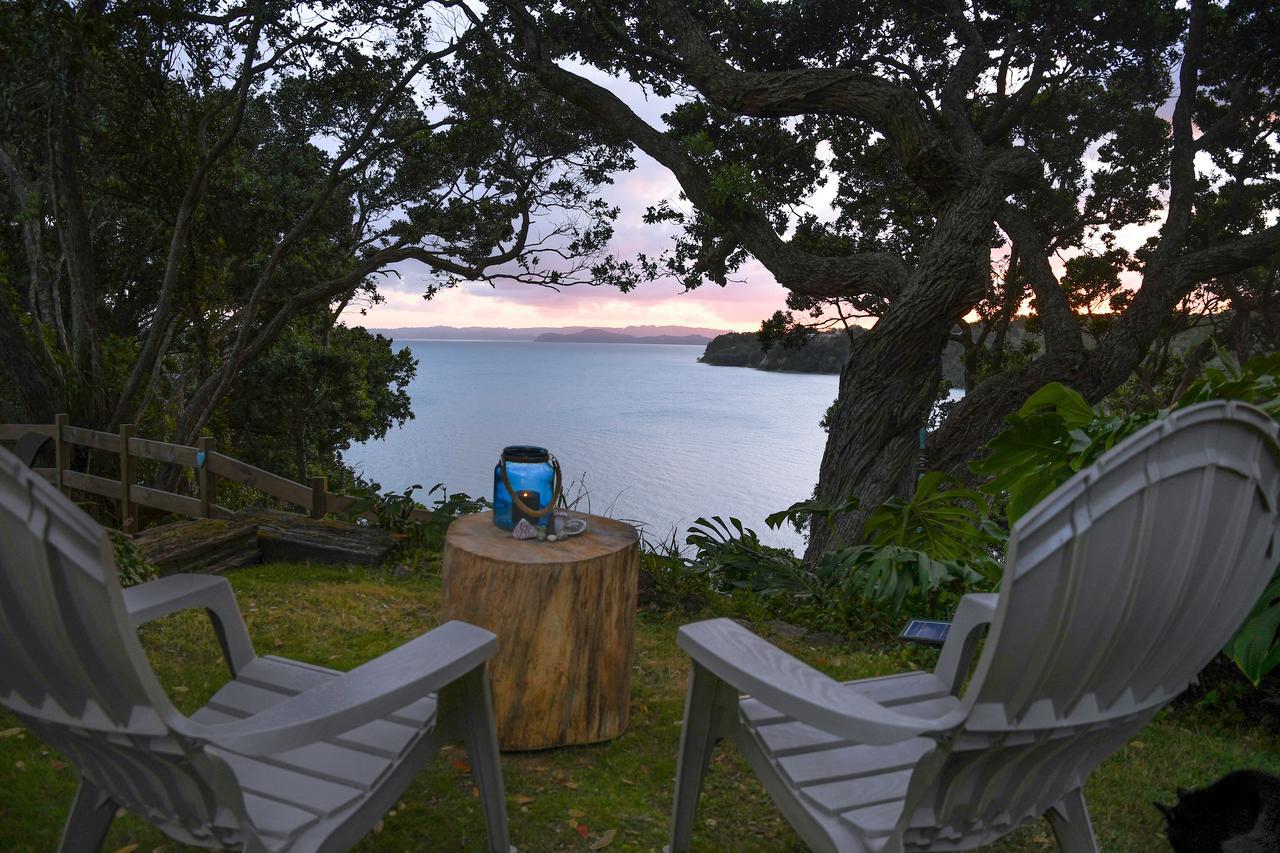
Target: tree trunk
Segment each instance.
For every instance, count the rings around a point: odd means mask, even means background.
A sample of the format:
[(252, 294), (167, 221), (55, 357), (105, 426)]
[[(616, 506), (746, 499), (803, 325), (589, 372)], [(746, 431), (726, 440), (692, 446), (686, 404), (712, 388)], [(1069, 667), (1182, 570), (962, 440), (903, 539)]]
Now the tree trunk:
[(65, 406), (51, 368), (32, 344), (19, 316), (20, 306), (9, 289), (0, 284), (0, 360), (4, 365), (4, 372), (12, 379), (26, 420), (33, 423), (51, 423), (55, 414)]
[(967, 463), (1004, 427), (1006, 416), (1016, 411), (1034, 391), (1051, 381), (1060, 381), (1079, 390), (1085, 374), (1082, 363), (1072, 360), (1043, 357), (1029, 365), (1005, 371), (966, 391), (966, 396), (957, 403), (942, 426), (930, 435), (925, 450), (926, 467), (930, 470), (940, 470), (970, 481), (974, 480)]
[[(858, 498), (861, 508), (836, 520), (839, 534), (846, 545), (860, 541), (866, 514), (898, 492), (904, 476), (916, 455), (919, 428), (925, 423), (934, 402), (940, 376), (941, 354), (948, 340), (945, 330), (935, 335), (931, 344), (909, 334), (878, 334), (874, 331), (860, 337), (843, 372), (820, 471), (817, 498), (831, 504), (850, 496)], [(811, 561), (836, 544), (824, 522), (811, 524), (806, 559)]]
[[(831, 504), (852, 496), (858, 499), (860, 508), (836, 520), (839, 537), (848, 545), (860, 541), (867, 514), (899, 492), (917, 452), (919, 430), (925, 426), (936, 397), (943, 351), (949, 343), (951, 329), (985, 294), (990, 273), (990, 245), (995, 207), (1001, 203), (1004, 182), (994, 175), (980, 175), (940, 209), (936, 227), (904, 289), (876, 325), (858, 340), (842, 373), (839, 393), (833, 413), (817, 488), (818, 500)], [(806, 559), (812, 561), (835, 544), (825, 523), (811, 523)]]

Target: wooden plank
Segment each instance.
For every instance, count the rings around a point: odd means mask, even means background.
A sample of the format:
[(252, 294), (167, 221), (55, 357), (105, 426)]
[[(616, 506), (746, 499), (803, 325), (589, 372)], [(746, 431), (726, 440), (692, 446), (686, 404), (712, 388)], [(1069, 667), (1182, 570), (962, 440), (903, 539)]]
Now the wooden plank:
[(141, 553), (165, 575), (177, 572), (220, 572), (231, 568), (259, 564), (261, 559), (257, 541), (257, 525), (245, 521), (185, 520), (150, 528), (137, 536), (135, 542)]
[(71, 443), (118, 454), (120, 447), (120, 440), (118, 435), (89, 429), (68, 426), (63, 429), (64, 439)]
[(51, 437), (53, 436), (54, 426), (50, 424), (0, 424), (0, 440), (7, 441), (15, 441), (28, 432), (33, 432)]
[(346, 512), (348, 508), (356, 502), (356, 498), (334, 493), (326, 493), (326, 512), (329, 514), (341, 514)]
[(138, 438), (130, 438), (129, 448), (132, 455), (152, 460), (195, 467), (196, 458), (196, 448), (189, 446)]
[(390, 532), (378, 527), (355, 525), (333, 520), (315, 520), (300, 514), (275, 510), (240, 513), (241, 518), (258, 522), (259, 544), (264, 560), (270, 562), (320, 562), (350, 564), (377, 565), (384, 560), (395, 544)]
[(69, 417), (67, 414), (56, 414), (55, 419), (53, 436), (55, 445), (55, 462), (53, 484), (59, 488), (63, 487), (62, 472), (70, 468), (70, 460), (71, 444), (66, 440), (65, 431)]
[(134, 425), (130, 423), (122, 423), (119, 428), (119, 476), (121, 487), (121, 500), (120, 507), (121, 529), (127, 532), (135, 532), (138, 528), (138, 518), (137, 509), (130, 496), (129, 488), (135, 480), (133, 457), (129, 450), (130, 442), (133, 436)]
[(130, 488), (130, 498), (135, 503), (191, 517), (199, 517), (200, 503), (198, 499), (178, 495), (152, 488), (134, 484)]
[(118, 499), (122, 492), (121, 484), (116, 480), (101, 477), (71, 470), (63, 471), (63, 486), (107, 497)]
[(214, 452), (209, 454), (206, 464), (219, 476), (249, 486), (269, 495), (305, 508), (311, 507), (312, 493), (311, 488), (239, 461), (220, 453)]

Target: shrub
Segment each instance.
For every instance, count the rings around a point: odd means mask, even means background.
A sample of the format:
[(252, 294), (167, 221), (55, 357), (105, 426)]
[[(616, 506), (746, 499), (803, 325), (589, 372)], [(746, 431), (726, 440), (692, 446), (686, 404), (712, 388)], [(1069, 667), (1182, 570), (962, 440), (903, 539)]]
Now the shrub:
[(112, 544), (114, 560), (118, 571), (119, 583), (123, 588), (143, 583), (156, 578), (159, 574), (155, 567), (144, 557), (131, 537), (119, 530), (108, 528), (107, 532)]
[[(1218, 398), (1246, 401), (1280, 420), (1280, 352), (1258, 356), (1241, 365), (1229, 354), (1219, 349), (1217, 359), (1207, 367), (1171, 409), (1112, 414), (1089, 405), (1077, 392), (1055, 382), (1034, 393), (1016, 414), (1008, 417), (1008, 427), (989, 443), (990, 455), (970, 465), (975, 473), (991, 477), (981, 490), (996, 499), (1005, 501), (1005, 513), (1010, 525), (1071, 476), (1129, 435), (1171, 410)], [(1254, 684), (1280, 664), (1280, 568), (1276, 576), (1225, 651)]]

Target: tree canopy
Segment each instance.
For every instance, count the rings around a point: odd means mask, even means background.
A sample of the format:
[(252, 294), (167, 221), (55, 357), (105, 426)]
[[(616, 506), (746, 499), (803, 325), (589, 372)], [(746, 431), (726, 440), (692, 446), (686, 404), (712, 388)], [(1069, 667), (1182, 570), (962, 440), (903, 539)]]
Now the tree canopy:
[[(23, 0), (0, 7), (0, 252), (6, 286), (0, 293), (0, 351), (14, 384), (0, 392), (28, 419), (47, 422), (55, 411), (68, 411), (77, 423), (102, 427), (134, 421), (179, 442), (191, 442), (230, 398), (253, 399), (237, 383), (270, 379), (301, 336), (324, 347), (337, 338), (359, 349), (346, 333), (332, 338), (329, 330), (346, 307), (377, 299), (376, 281), (407, 261), (424, 269), (427, 294), (462, 280), (507, 280), (555, 286), (610, 277), (603, 251), (616, 213), (594, 189), (630, 161), (625, 149), (580, 120), (574, 110), (477, 49), (477, 31), (448, 3), (348, 0), (325, 2), (36, 3)], [(388, 357), (370, 382), (384, 387), (406, 368)]]
[[(876, 321), (857, 341), (844, 371), (817, 495), (830, 503), (855, 495), (868, 511), (902, 487), (935, 397), (941, 350), (953, 336), (987, 352), (988, 374), (954, 409), (932, 442), (934, 465), (957, 470), (1032, 390), (1053, 379), (1066, 382), (1097, 402), (1130, 378), (1179, 306), (1212, 290), (1237, 314), (1274, 303), (1274, 260), (1280, 247), (1280, 128), (1279, 10), (1258, 0), (1064, 3), (938, 0), (853, 5), (835, 0), (797, 2), (500, 0), (482, 20), (491, 46), (520, 70), (631, 141), (676, 175), (693, 213), (666, 204), (650, 211), (650, 219), (676, 221), (684, 229), (670, 251), (647, 269), (651, 275), (675, 274), (689, 286), (725, 282), (751, 255), (792, 293), (792, 308), (810, 310), (831, 299)], [(660, 128), (647, 122), (617, 95), (577, 68), (584, 63), (680, 100)], [(1043, 337), (1043, 351), (1005, 358), (1003, 327), (1029, 303)], [(830, 214), (805, 208), (805, 200), (827, 180), (837, 184)], [(1089, 314), (1100, 302), (1118, 311), (1106, 324), (1091, 324)], [(865, 514), (852, 513), (844, 532), (855, 539)], [(811, 555), (828, 544), (824, 529), (813, 529)], [(971, 329), (974, 316), (997, 333), (985, 337)]]

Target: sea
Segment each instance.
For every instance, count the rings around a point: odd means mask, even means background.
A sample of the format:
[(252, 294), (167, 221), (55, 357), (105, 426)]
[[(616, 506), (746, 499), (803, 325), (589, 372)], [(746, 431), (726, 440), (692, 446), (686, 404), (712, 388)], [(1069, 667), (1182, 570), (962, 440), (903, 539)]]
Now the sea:
[(769, 544), (801, 550), (804, 537), (788, 526), (771, 531), (764, 517), (812, 495), (827, 435), (818, 424), (837, 393), (838, 376), (771, 372), (698, 363), (703, 347), (682, 345), (396, 340), (418, 359), (417, 377), (408, 386), (414, 418), (379, 440), (353, 445), (344, 457), (360, 474), (390, 490), (441, 484), (450, 491), (492, 498), (494, 468), (504, 445), (529, 444), (546, 447), (557, 457), (564, 473), (566, 497), (580, 510), (635, 522), (650, 541), (683, 543), (688, 528), (699, 517), (737, 518)]

